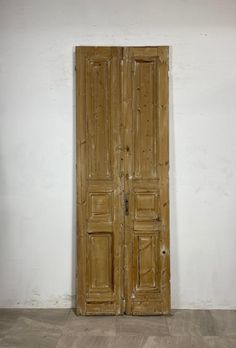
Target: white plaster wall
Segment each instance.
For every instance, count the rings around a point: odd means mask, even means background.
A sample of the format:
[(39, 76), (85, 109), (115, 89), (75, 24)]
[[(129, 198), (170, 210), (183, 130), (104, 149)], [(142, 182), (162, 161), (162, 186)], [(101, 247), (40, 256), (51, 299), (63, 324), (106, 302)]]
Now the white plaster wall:
[(236, 0), (145, 0), (112, 0), (0, 0), (0, 307), (68, 307), (72, 305), (74, 292), (75, 234), (74, 193), (75, 189), (74, 76), (73, 52), (76, 45), (171, 45), (170, 99), (171, 169), (171, 231), (172, 307), (177, 308), (236, 308), (236, 108)]

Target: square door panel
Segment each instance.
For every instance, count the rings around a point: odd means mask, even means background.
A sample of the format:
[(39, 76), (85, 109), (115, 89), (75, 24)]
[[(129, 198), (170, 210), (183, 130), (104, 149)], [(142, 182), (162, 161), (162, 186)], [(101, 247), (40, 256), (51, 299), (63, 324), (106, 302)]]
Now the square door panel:
[(89, 220), (92, 221), (111, 221), (112, 219), (112, 197), (111, 193), (90, 193), (89, 198)]
[(157, 219), (158, 215), (158, 210), (157, 193), (135, 193), (135, 203), (134, 201), (135, 207), (135, 219), (140, 220), (150, 220)]

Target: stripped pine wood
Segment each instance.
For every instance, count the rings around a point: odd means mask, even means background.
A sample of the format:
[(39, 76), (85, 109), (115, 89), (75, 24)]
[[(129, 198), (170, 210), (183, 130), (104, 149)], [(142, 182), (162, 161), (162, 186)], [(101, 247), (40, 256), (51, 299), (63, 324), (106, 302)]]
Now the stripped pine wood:
[(126, 314), (145, 315), (165, 314), (170, 312), (169, 211), (168, 174), (169, 170), (168, 147), (168, 47), (77, 47), (76, 53), (77, 89), (77, 185), (78, 189), (77, 264), (77, 314)]
[(123, 96), (125, 127), (125, 192), (129, 199), (129, 213), (125, 218), (126, 272), (125, 283), (126, 313), (140, 315), (170, 313), (170, 285), (169, 280), (170, 276), (169, 263), (169, 215), (168, 174), (169, 165), (168, 156), (168, 47), (133, 47), (124, 49), (124, 91)]
[(122, 305), (122, 251), (123, 219), (120, 169), (121, 145), (120, 118), (121, 110), (121, 74), (120, 65), (122, 52), (121, 48), (97, 47), (77, 47), (76, 53), (77, 81), (77, 173), (78, 201), (77, 253), (78, 257), (77, 278), (77, 314), (120, 314)]

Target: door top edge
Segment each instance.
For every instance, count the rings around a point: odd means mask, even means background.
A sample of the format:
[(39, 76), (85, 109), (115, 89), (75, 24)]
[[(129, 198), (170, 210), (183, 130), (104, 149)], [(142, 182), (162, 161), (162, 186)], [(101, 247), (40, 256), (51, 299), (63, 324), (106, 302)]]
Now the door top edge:
[(161, 45), (155, 46), (157, 45), (150, 46), (152, 45), (142, 46), (144, 45), (137, 46), (139, 45), (133, 46), (126, 46), (122, 45), (124, 46), (108, 45), (107, 46), (101, 45), (102, 46), (97, 45), (93, 46), (94, 45), (81, 45), (77, 46), (74, 47), (78, 48), (150, 48), (167, 47), (171, 47), (167, 45)]

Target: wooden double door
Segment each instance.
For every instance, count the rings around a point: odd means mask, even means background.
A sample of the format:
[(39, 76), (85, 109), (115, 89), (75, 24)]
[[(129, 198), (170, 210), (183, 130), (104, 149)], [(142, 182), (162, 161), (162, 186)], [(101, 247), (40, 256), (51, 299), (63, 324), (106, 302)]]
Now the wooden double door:
[(76, 47), (77, 133), (77, 289), (76, 314), (88, 315), (107, 314), (153, 315), (170, 313), (169, 231), (168, 163), (168, 47)]

